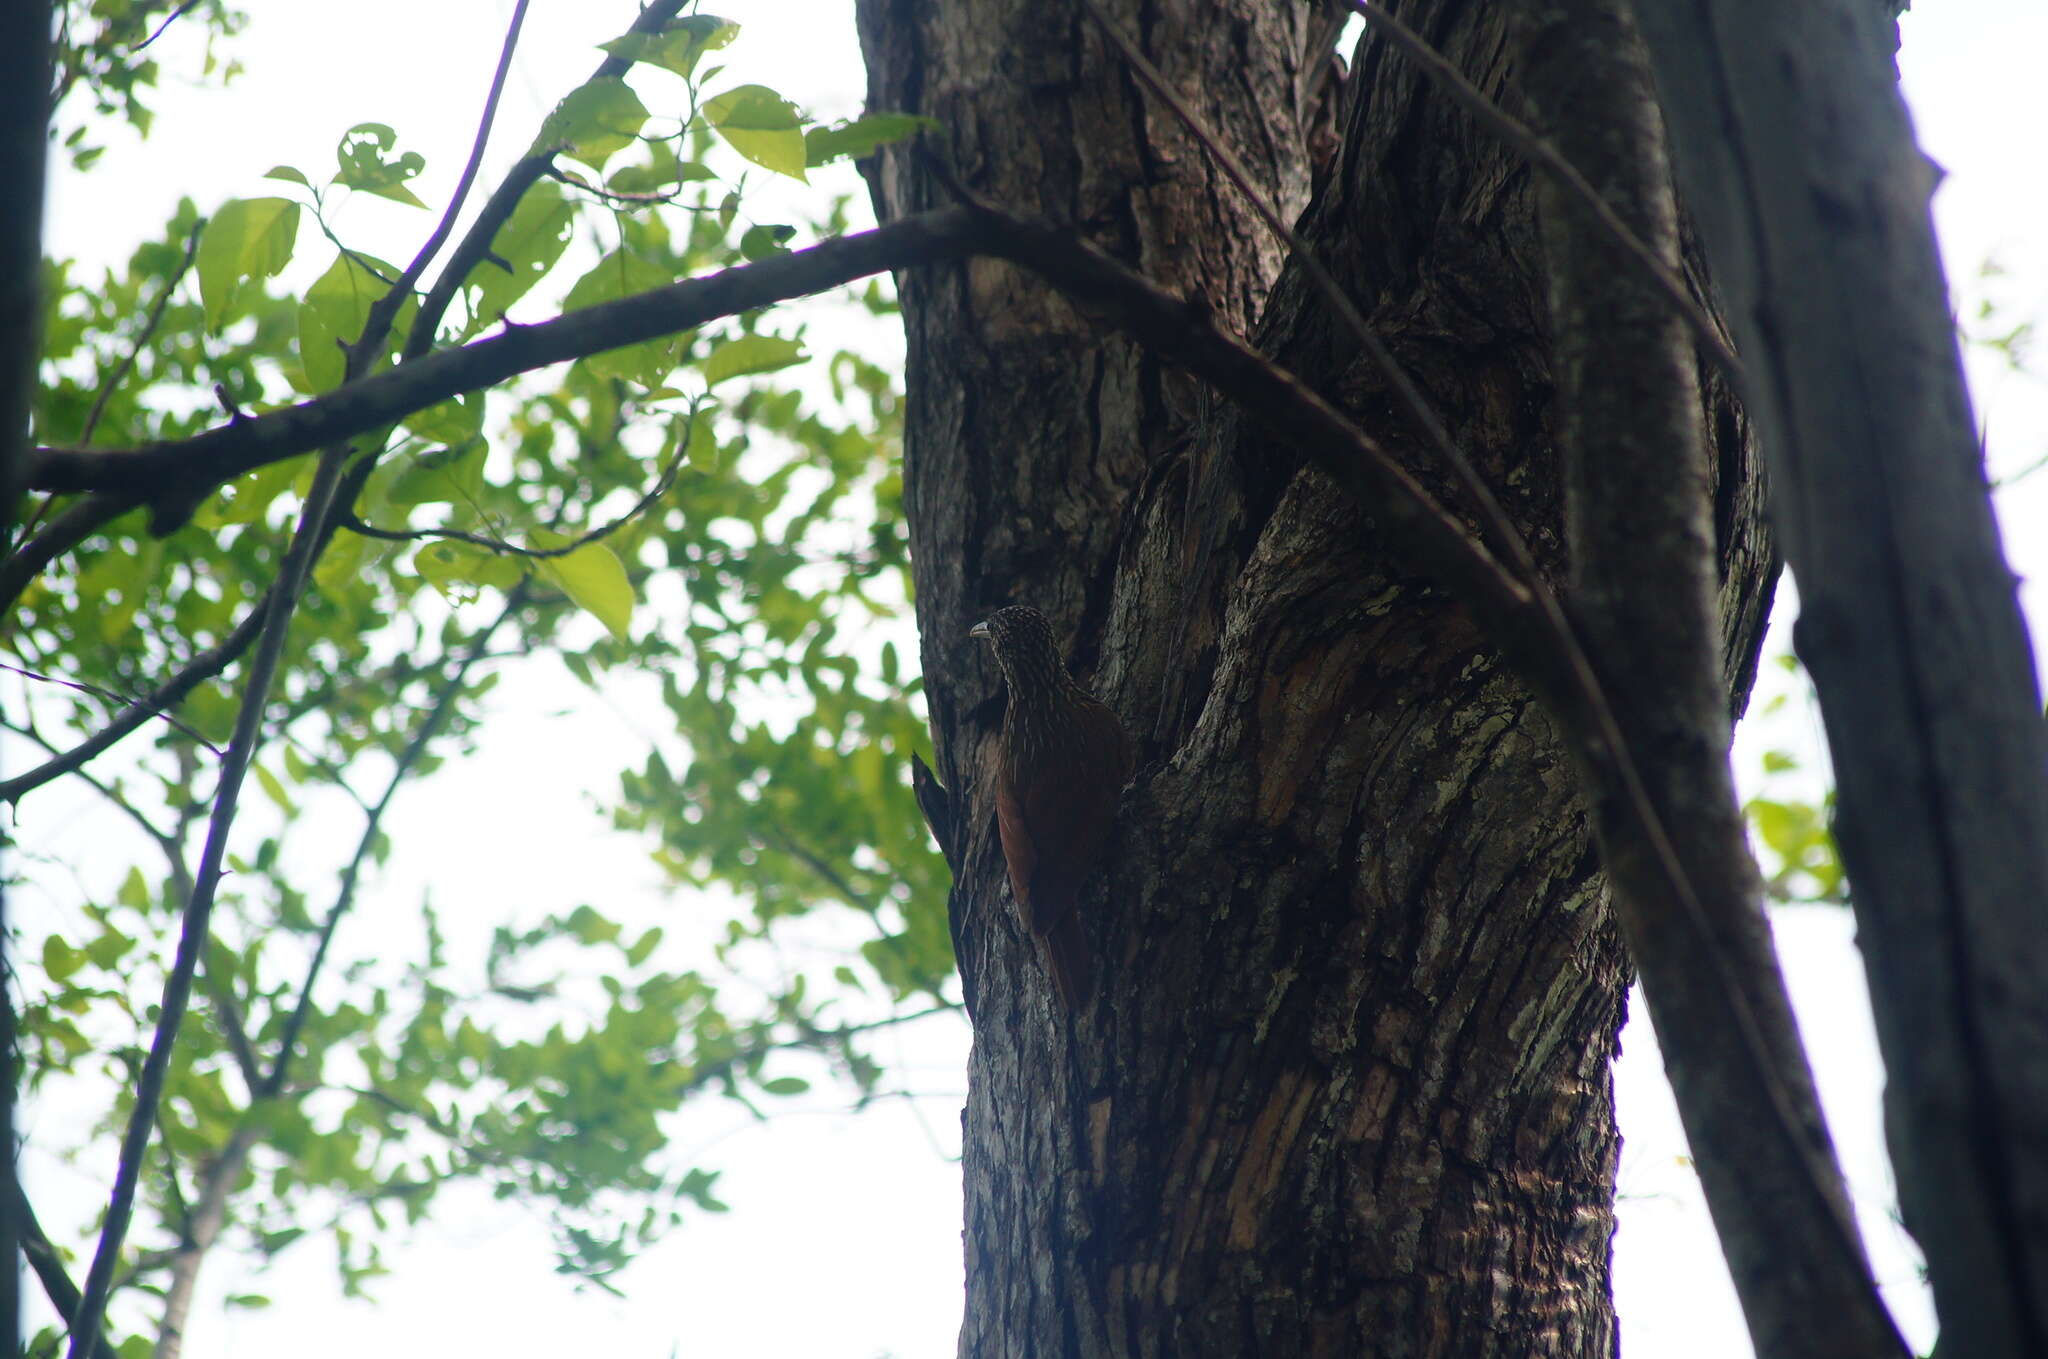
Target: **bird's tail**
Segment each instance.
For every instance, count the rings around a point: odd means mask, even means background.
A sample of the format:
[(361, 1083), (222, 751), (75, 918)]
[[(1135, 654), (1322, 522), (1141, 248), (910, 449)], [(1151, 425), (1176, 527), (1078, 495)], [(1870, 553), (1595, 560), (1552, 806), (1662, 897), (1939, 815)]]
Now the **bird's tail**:
[(1044, 937), (1048, 968), (1063, 1008), (1071, 1013), (1086, 1003), (1092, 993), (1093, 971), (1090, 950), (1078, 911), (1069, 910), (1058, 919)]

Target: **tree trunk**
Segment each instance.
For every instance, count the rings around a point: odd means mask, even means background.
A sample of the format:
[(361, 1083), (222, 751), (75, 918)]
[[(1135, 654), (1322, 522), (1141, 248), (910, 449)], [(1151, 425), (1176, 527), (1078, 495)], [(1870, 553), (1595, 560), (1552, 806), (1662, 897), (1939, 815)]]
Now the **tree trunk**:
[[(962, 1354), (1610, 1354), (1616, 1345), (1609, 1275), (1615, 1138), (1609, 1070), (1629, 976), (1568, 764), (1547, 718), (1461, 608), (1382, 550), (1371, 519), (1247, 417), (1218, 403), (1008, 265), (984, 261), (901, 278), (909, 351), (905, 481), (937, 772), (950, 790), (956, 940), (976, 1026), (966, 1126), (968, 1300)], [(1340, 150), (1312, 167), (1331, 68), (1313, 11), (1256, 0), (1171, 0), (1115, 15), (1292, 218), (1321, 184), (1300, 225), (1504, 499), (1552, 579), (1564, 576), (1562, 494), (1535, 195), (1523, 165), (1370, 39), (1343, 89)], [(1082, 12), (1002, 1), (862, 0), (872, 105), (933, 116), (949, 172), (1003, 206), (1068, 224), (1173, 289), (1201, 298), (1381, 438), (1454, 505), (1443, 471), (1393, 416), (1378, 378), (1172, 114), (1147, 101)], [(1053, 616), (1075, 672), (1120, 713), (1142, 751), (1107, 862), (1082, 897), (1100, 980), (1090, 1004), (1065, 1014), (1014, 915), (992, 821), (988, 761), (1001, 718), (1001, 679), (965, 633), (989, 609), (1014, 600)], [(1713, 464), (1724, 668), (1745, 694), (1775, 570), (1746, 423), (1709, 383), (1699, 417)], [(1504, 7), (1443, 0), (1402, 11), (1485, 91), (1500, 93), (1512, 51)], [(892, 153), (876, 178), (885, 220), (944, 201), (916, 159)]]
[(1886, 1123), (1903, 1216), (1925, 1253), (1947, 1359), (2048, 1353), (2048, 801), (2041, 795), (2048, 748), (2031, 648), (1993, 513), (1927, 201), (1933, 186), (1885, 59), (1895, 36), (1867, 0), (1784, 6), (1716, 1), (1644, 9), (1679, 151), (1755, 377), (1755, 403), (1772, 434), (1778, 517), (1801, 592), (1797, 650), (1814, 675), (1839, 786), (1838, 838), (1849, 877), (1887, 1076)]

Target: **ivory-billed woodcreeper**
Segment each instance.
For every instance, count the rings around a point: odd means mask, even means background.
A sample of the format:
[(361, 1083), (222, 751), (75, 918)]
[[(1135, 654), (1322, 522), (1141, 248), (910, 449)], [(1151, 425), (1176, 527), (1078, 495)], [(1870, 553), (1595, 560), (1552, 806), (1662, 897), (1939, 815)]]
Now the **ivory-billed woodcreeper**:
[(995, 762), (994, 781), (999, 833), (1014, 896), (1027, 929), (1041, 943), (1060, 1000), (1069, 1010), (1086, 1000), (1091, 991), (1093, 967), (1077, 910), (1078, 892), (1106, 848), (1122, 788), (1132, 774), (1133, 749), (1116, 714), (1074, 681), (1063, 664), (1046, 617), (1030, 607), (1010, 606), (997, 610), (969, 633), (988, 641), (1007, 684), (1008, 701)]

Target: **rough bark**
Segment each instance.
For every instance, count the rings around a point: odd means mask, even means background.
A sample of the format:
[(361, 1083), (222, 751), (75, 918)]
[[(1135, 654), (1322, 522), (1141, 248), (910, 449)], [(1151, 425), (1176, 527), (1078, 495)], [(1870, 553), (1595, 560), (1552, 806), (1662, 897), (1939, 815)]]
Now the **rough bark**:
[[(1381, 548), (1370, 517), (1244, 414), (1215, 403), (1007, 265), (982, 262), (902, 277), (910, 359), (905, 481), (937, 772), (951, 792), (957, 941), (977, 1020), (966, 1123), (968, 1301), (962, 1354), (1604, 1354), (1615, 1348), (1609, 1270), (1615, 1137), (1608, 1071), (1628, 975), (1567, 763), (1548, 720), (1459, 606)], [(993, 0), (943, 6), (863, 0), (872, 103), (937, 118), (954, 174), (996, 202), (1074, 224), (1126, 260), (1213, 307), (1365, 423), (1451, 501), (1443, 476), (1390, 415), (1378, 381), (1177, 125), (1144, 101), (1080, 14)], [(1302, 225), (1521, 522), (1547, 572), (1562, 577), (1563, 485), (1547, 356), (1547, 315), (1529, 174), (1392, 55), (1368, 43), (1346, 94), (1342, 148)], [(1121, 713), (1142, 750), (1107, 868), (1083, 897), (1102, 977), (1090, 1007), (1064, 1018), (1013, 915), (991, 824), (987, 758), (1000, 722), (1000, 679), (965, 637), (981, 613), (1011, 599), (1040, 606), (1064, 632), (1073, 668)], [(1118, 17), (1293, 215), (1307, 196), (1314, 69), (1298, 7), (1186, 0)], [(1722, 668), (1745, 690), (1773, 571), (1744, 426), (1717, 393), (1698, 415), (1714, 464)], [(1501, 90), (1512, 49), (1500, 8), (1451, 0), (1405, 14), (1487, 91)], [(890, 155), (876, 178), (885, 220), (940, 201), (914, 160)]]
[(2048, 753), (2031, 653), (1991, 510), (1926, 200), (1933, 181), (1917, 149), (1887, 61), (1891, 35), (1867, 2), (1829, 0), (1798, 6), (1697, 0), (1643, 9), (1683, 171), (1754, 376), (1756, 408), (1771, 437), (1773, 507), (1802, 596), (1796, 643), (1818, 688), (1839, 790), (1837, 834), (1849, 876), (1887, 1073), (1887, 1124), (1904, 1216), (1926, 1253), (1947, 1356), (2048, 1354), (2048, 800), (2041, 795)]
[[(1603, 786), (1595, 798), (1602, 854), (1721, 1242), (1759, 1355), (1869, 1357), (1906, 1354), (1870, 1273), (1776, 958), (1728, 760), (1730, 726), (1715, 656), (1710, 471), (1699, 433), (1695, 351), (1687, 326), (1638, 269), (1625, 266), (1581, 206), (1548, 176), (1537, 186), (1550, 274), (1567, 477), (1573, 609), (1638, 770), (1698, 903), (1685, 907), (1636, 863), (1645, 856), (1625, 801)], [(1676, 261), (1680, 224), (1648, 59), (1626, 0), (1552, 0), (1527, 7), (1520, 81), (1556, 146), (1661, 257)]]

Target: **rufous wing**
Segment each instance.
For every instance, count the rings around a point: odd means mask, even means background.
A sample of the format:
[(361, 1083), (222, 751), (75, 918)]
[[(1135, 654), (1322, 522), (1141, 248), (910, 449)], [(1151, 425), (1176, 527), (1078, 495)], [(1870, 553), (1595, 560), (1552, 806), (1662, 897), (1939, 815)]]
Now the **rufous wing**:
[(1079, 891), (1098, 864), (1113, 829), (1120, 791), (1131, 773), (1131, 748), (1119, 722), (1108, 708), (1093, 703), (1075, 714), (1082, 738), (1026, 786), (1003, 784), (997, 790), (998, 823), (1012, 888), (1028, 929), (1043, 943), (1056, 986), (1070, 1009), (1092, 990), (1091, 959), (1077, 908)]

